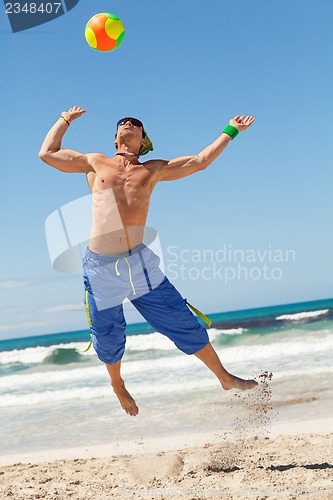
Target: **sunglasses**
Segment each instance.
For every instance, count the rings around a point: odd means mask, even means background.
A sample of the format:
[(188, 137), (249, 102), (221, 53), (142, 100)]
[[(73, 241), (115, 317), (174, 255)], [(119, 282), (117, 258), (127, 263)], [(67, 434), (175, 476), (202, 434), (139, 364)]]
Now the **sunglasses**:
[(117, 128), (118, 130), (119, 126), (123, 125), (127, 122), (129, 121), (133, 126), (140, 127), (143, 129), (143, 125), (142, 122), (134, 118), (128, 117), (120, 119), (117, 123)]

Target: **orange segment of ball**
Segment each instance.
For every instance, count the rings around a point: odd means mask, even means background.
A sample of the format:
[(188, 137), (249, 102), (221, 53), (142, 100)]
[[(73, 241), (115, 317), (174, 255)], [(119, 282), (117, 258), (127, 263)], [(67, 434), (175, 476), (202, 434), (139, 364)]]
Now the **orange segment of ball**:
[(94, 31), (97, 41), (97, 45), (96, 49), (100, 51), (110, 51), (114, 49), (117, 43), (116, 40), (110, 38), (107, 34), (105, 30), (105, 24), (108, 19), (108, 17), (102, 14), (95, 16), (89, 23), (89, 27)]

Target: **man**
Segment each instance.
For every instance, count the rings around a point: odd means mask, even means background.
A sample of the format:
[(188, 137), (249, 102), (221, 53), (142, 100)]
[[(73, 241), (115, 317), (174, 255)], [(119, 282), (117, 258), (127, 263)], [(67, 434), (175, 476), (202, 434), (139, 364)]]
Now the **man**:
[(84, 258), (84, 278), (86, 297), (86, 310), (94, 347), (100, 360), (106, 364), (112, 387), (123, 409), (131, 416), (138, 415), (138, 408), (135, 401), (126, 389), (120, 370), (125, 346), (125, 323), (122, 302), (127, 297), (153, 328), (169, 337), (179, 349), (188, 354), (193, 354), (205, 364), (216, 376), (225, 390), (236, 388), (241, 390), (252, 389), (258, 384), (255, 380), (244, 380), (229, 373), (224, 367), (209, 341), (207, 333), (187, 307), (187, 303), (159, 269), (159, 258), (142, 242), (152, 191), (158, 182), (177, 180), (205, 169), (218, 157), (237, 134), (248, 129), (255, 120), (252, 116), (236, 116), (214, 142), (205, 148), (196, 156), (186, 156), (170, 160), (152, 160), (140, 163), (138, 157), (152, 149), (152, 144), (141, 122), (134, 118), (124, 118), (118, 122), (115, 140), (116, 154), (112, 159), (98, 153), (82, 154), (72, 150), (61, 149), (61, 141), (70, 124), (87, 112), (79, 107), (75, 106), (63, 113), (47, 134), (38, 156), (47, 164), (63, 172), (85, 174), (92, 193), (92, 210), (93, 222), (89, 245)]

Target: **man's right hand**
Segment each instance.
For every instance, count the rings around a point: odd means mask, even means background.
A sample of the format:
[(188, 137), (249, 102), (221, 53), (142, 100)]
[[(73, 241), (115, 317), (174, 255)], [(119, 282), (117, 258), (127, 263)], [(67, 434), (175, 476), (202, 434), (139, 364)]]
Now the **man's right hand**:
[(67, 119), (71, 122), (76, 119), (80, 117), (87, 112), (83, 109), (77, 106), (74, 106), (67, 111), (63, 111), (60, 115)]

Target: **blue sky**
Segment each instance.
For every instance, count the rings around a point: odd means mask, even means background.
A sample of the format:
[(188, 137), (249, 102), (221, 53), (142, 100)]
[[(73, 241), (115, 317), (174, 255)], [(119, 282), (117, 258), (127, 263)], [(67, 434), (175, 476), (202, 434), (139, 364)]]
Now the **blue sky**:
[[(40, 162), (38, 152), (43, 138), (61, 112), (76, 104), (88, 110), (87, 114), (72, 124), (63, 141), (63, 146), (83, 152), (101, 152), (112, 157), (115, 123), (120, 116), (133, 115), (143, 120), (154, 144), (154, 152), (144, 158), (169, 158), (196, 154), (217, 137), (231, 118), (237, 114), (255, 115), (257, 121), (248, 132), (239, 135), (208, 169), (180, 181), (159, 183), (152, 197), (148, 225), (157, 229), (167, 275), (188, 300), (208, 313), (332, 297), (333, 270), (331, 133), (332, 93), (332, 22), (333, 6), (330, 0), (296, 0), (292, 2), (259, 0), (233, 2), (209, 1), (178, 2), (82, 0), (73, 10), (53, 22), (13, 35), (2, 3), (1, 8), (2, 85), (2, 183), (0, 339), (86, 328), (81, 277), (77, 274), (64, 274), (52, 270), (45, 237), (45, 220), (54, 210), (89, 193), (84, 175), (60, 173)], [(111, 12), (119, 16), (126, 29), (125, 42), (114, 52), (103, 54), (90, 49), (84, 38), (84, 27), (89, 18), (99, 12)], [(217, 262), (225, 249), (240, 251), (227, 262)], [(127, 305), (126, 314), (129, 322), (141, 320)], [(235, 276), (226, 282), (226, 267), (234, 269)]]

